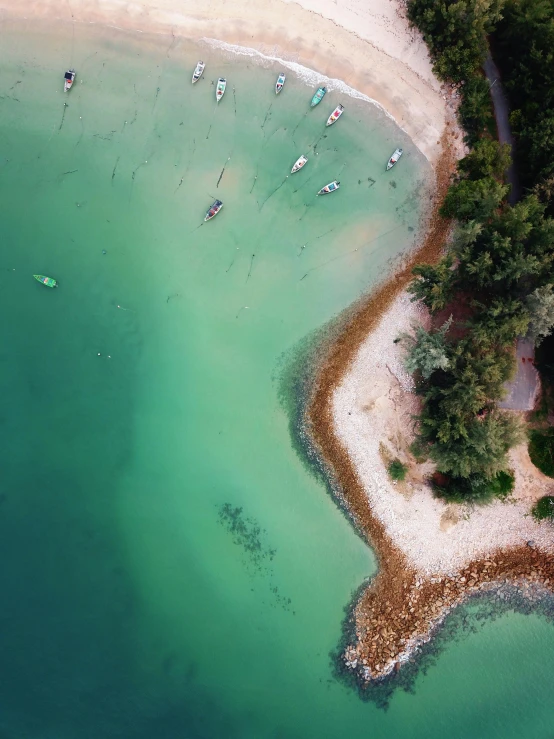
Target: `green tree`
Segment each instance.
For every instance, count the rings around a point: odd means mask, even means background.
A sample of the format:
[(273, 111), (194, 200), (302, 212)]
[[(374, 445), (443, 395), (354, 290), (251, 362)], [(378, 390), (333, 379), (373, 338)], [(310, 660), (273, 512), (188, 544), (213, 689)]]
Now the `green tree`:
[(461, 180), (451, 186), (440, 209), (441, 215), (448, 218), (456, 218), (462, 221), (474, 220), (483, 222), (490, 218), (505, 198), (510, 186), (503, 185), (490, 176), (477, 180)]
[(486, 37), (500, 18), (504, 0), (411, 0), (408, 6), (408, 16), (411, 22), (421, 30), (430, 48), (435, 64), (435, 72), (444, 79), (450, 78), (456, 81), (468, 79), (483, 62), (487, 51)]
[(430, 455), (437, 465), (438, 470), (456, 477), (466, 478), (476, 474), (491, 478), (507, 467), (507, 451), (523, 439), (523, 432), (518, 418), (498, 411), (492, 411), (479, 418), (475, 417), (466, 425), (464, 434), (453, 443), (452, 441), (433, 444), (430, 450)]
[(526, 335), (529, 323), (529, 313), (522, 301), (516, 298), (499, 297), (492, 300), (488, 305), (474, 300), (475, 312), (471, 321), (473, 339), (484, 346), (495, 344), (506, 347), (514, 343), (517, 337)]
[(483, 138), (475, 144), (475, 146), (472, 151), (458, 163), (458, 170), (466, 175), (470, 179), (477, 180), (486, 177), (502, 178), (505, 172), (511, 163), (511, 147), (507, 144), (501, 144), (493, 139)]
[(408, 347), (404, 363), (407, 371), (411, 374), (419, 371), (424, 379), (428, 379), (436, 369), (447, 369), (449, 365), (448, 350), (445, 337), (452, 322), (451, 316), (437, 331), (427, 331), (420, 325), (415, 328), (415, 335), (404, 333), (400, 338)]
[(468, 78), (462, 88), (461, 101), (458, 112), (460, 122), (466, 133), (466, 142), (474, 145), (486, 128), (491, 124), (494, 119), (489, 83), (484, 77), (475, 75)]
[(417, 279), (409, 285), (408, 290), (413, 296), (413, 300), (421, 300), (432, 313), (436, 313), (447, 305), (452, 296), (456, 276), (453, 270), (453, 258), (448, 254), (434, 266), (425, 264), (415, 266), (412, 272)]
[(537, 288), (528, 296), (526, 301), (530, 316), (528, 336), (538, 344), (545, 337), (551, 333), (554, 326), (554, 296), (552, 283)]

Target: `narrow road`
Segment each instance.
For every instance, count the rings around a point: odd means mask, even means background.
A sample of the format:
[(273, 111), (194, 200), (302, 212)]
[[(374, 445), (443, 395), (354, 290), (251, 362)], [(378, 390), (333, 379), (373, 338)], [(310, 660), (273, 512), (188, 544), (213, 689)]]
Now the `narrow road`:
[[(502, 87), (500, 73), (489, 52), (484, 65), (484, 70), (490, 85), (490, 90), (493, 102), (498, 134), (499, 142), (510, 144), (513, 152), (514, 142), (509, 123), (509, 107), (507, 98)], [(520, 199), (522, 194), (518, 176), (512, 159), (512, 163), (507, 172), (507, 179), (511, 186), (511, 190), (508, 197), (509, 204), (513, 205)]]
[[(533, 409), (538, 393), (540, 385), (539, 375), (534, 366), (534, 344), (526, 338), (520, 337), (516, 344), (516, 355), (517, 365), (515, 378), (505, 385), (507, 393), (506, 398), (498, 404), (501, 408), (513, 410), (528, 411)], [(509, 122), (509, 104), (501, 83), (500, 73), (489, 52), (484, 65), (485, 73), (490, 85), (490, 91), (493, 102), (499, 142), (510, 144), (513, 154), (514, 142)], [(513, 160), (506, 174), (511, 187), (508, 200), (512, 206), (521, 199), (522, 191), (517, 172)]]
[(534, 343), (527, 338), (519, 338), (516, 347), (516, 357), (517, 365), (515, 379), (505, 385), (507, 393), (506, 398), (497, 405), (502, 408), (511, 410), (528, 411), (534, 408), (540, 386), (539, 374), (534, 365)]

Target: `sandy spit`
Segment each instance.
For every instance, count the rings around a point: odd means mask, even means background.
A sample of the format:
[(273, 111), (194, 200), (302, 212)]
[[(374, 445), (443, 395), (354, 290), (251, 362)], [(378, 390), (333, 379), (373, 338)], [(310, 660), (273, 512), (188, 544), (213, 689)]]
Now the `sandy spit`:
[[(445, 133), (442, 155), (436, 168), (437, 188), (426, 240), (401, 271), (370, 295), (348, 322), (338, 340), (330, 347), (317, 379), (306, 418), (312, 438), (334, 473), (336, 485), (359, 529), (376, 550), (380, 566), (379, 572), (360, 598), (354, 610), (357, 641), (345, 650), (344, 660), (364, 684), (383, 677), (400, 668), (431, 636), (450, 610), (472, 595), (509, 582), (519, 584), (524, 592), (534, 592), (533, 588), (554, 589), (554, 536), (550, 524), (534, 522), (528, 515), (533, 501), (553, 489), (553, 481), (541, 475), (526, 458), (525, 446), (513, 450), (512, 461), (516, 474), (516, 490), (512, 500), (477, 510), (449, 505), (434, 499), (423, 478), (427, 471), (410, 458), (408, 449), (413, 430), (412, 416), (419, 408), (410, 377), (403, 370), (401, 347), (392, 341), (403, 331), (409, 331), (413, 322), (426, 321), (427, 316), (405, 293), (414, 263), (437, 261), (444, 246), (451, 226), (436, 213), (456, 164), (455, 150)], [(389, 481), (385, 460), (397, 457), (410, 462), (410, 478), (400, 486)]]

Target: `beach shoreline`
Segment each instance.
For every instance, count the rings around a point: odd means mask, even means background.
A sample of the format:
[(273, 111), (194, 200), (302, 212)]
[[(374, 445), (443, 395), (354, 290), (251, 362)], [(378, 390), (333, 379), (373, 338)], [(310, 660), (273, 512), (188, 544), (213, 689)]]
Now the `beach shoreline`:
[[(400, 270), (370, 295), (347, 320), (338, 339), (330, 345), (320, 365), (306, 410), (306, 426), (333, 477), (335, 491), (352, 516), (355, 526), (374, 549), (380, 569), (354, 606), (356, 641), (345, 648), (342, 658), (363, 686), (392, 674), (429, 640), (451, 610), (479, 593), (490, 592), (506, 584), (518, 584), (523, 593), (537, 587), (550, 592), (554, 590), (554, 538), (548, 523), (537, 523), (530, 515), (531, 506), (540, 496), (552, 491), (554, 483), (530, 464), (525, 443), (512, 451), (511, 460), (516, 476), (515, 493), (505, 502), (497, 501), (485, 507), (450, 505), (434, 497), (425, 477), (428, 471), (425, 464), (418, 465), (409, 451), (418, 404), (411, 377), (403, 370), (401, 345), (393, 341), (403, 332), (409, 332), (414, 323), (429, 323), (426, 311), (405, 293), (414, 264), (438, 260), (448, 237), (450, 224), (439, 216), (438, 210), (457, 160), (445, 135), (442, 162), (436, 170), (437, 186), (425, 241)], [(387, 474), (386, 461), (395, 457), (409, 463), (408, 483), (394, 484)]]
[[(254, 3), (250, 0), (214, 1), (202, 6), (188, 0), (178, 3), (174, 0), (159, 0), (154, 7), (146, 3), (126, 3), (119, 0), (105, 0), (74, 2), (56, 2), (52, 0), (0, 0), (0, 15), (4, 21), (14, 18), (35, 22), (60, 20), (84, 24), (97, 24), (129, 31), (164, 34), (197, 40), (213, 39), (300, 64), (332, 79), (341, 80), (381, 106), (406, 132), (431, 163), (435, 164), (440, 154), (439, 142), (456, 106), (456, 92), (440, 86), (434, 76), (422, 37), (410, 27), (404, 15), (404, 5), (396, 0), (377, 0), (368, 7), (361, 5), (355, 9), (345, 3), (326, 3), (317, 13), (311, 0), (300, 3), (281, 0)], [(462, 146), (462, 133), (455, 130), (456, 146)]]

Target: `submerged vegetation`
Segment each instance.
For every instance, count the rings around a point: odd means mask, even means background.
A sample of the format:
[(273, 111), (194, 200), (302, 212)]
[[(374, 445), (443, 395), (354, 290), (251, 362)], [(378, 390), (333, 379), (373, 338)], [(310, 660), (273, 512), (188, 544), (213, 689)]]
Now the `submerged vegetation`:
[[(461, 95), (460, 120), (467, 128), (467, 140), (474, 148), (459, 162), (457, 174), (441, 206), (441, 215), (455, 220), (453, 237), (444, 257), (435, 265), (417, 265), (409, 291), (431, 311), (434, 327), (429, 332), (418, 326), (413, 336), (401, 337), (407, 349), (406, 368), (415, 375), (417, 390), (424, 402), (419, 421), (418, 444), (435, 463), (439, 474), (438, 493), (452, 500), (485, 500), (507, 494), (513, 486), (513, 476), (507, 471), (507, 451), (524, 438), (520, 419), (497, 408), (506, 384), (515, 372), (515, 342), (526, 335), (537, 343), (550, 334), (554, 325), (554, 224), (551, 198), (554, 191), (554, 82), (550, 81), (554, 49), (554, 0), (444, 0), (411, 0), (408, 9), (410, 20), (424, 33), (438, 77), (458, 84)], [(528, 161), (523, 171), (527, 191), (523, 199), (511, 207), (506, 201), (510, 187), (503, 177), (510, 163), (510, 146), (500, 144), (490, 135), (490, 93), (481, 69), (488, 51), (487, 36), (498, 26), (498, 59), (506, 75), (506, 86), (517, 109), (511, 114), (521, 155)]]

